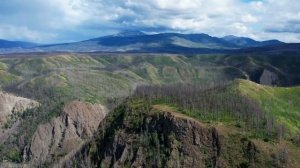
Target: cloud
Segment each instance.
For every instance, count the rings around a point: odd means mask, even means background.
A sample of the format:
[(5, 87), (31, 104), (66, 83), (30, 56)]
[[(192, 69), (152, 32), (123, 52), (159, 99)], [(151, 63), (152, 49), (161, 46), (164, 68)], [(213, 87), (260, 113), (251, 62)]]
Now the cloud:
[(212, 0), (208, 1), (204, 0), (99, 0), (53, 0), (49, 1), (35, 0), (2, 0), (0, 8), (0, 38), (16, 39), (43, 42), (52, 42), (73, 41), (105, 35), (124, 30), (139, 30), (153, 32), (163, 32), (167, 31), (189, 33), (207, 33), (214, 36), (223, 36), (231, 34), (235, 35), (252, 37), (261, 40), (276, 38), (290, 42), (295, 42), (298, 40), (299, 32), (300, 4), (298, 0)]
[(4, 24), (0, 25), (0, 37), (5, 38), (3, 39), (18, 40), (23, 40), (25, 39), (29, 41), (38, 42), (46, 40), (50, 40), (56, 37), (57, 36), (56, 34), (46, 33), (35, 31), (31, 30), (26, 27), (22, 27), (18, 26), (18, 27), (11, 25), (2, 25)]
[(290, 21), (286, 21), (288, 22), (285, 22), (279, 25), (276, 25), (268, 27), (265, 29), (267, 32), (274, 33), (300, 33), (300, 22)]
[(243, 15), (241, 18), (243, 22), (250, 23), (255, 23), (259, 20), (257, 18), (250, 14), (245, 14), (247, 15)]

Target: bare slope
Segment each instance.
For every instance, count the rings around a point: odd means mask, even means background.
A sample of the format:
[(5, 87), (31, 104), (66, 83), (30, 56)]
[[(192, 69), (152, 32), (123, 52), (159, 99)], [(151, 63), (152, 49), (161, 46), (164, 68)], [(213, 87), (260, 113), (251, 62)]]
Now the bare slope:
[(42, 165), (47, 165), (47, 162), (57, 161), (74, 150), (78, 149), (88, 138), (92, 136), (97, 129), (99, 125), (99, 123), (103, 120), (107, 113), (107, 109), (103, 106), (99, 104), (94, 104), (83, 102), (77, 101), (73, 101), (64, 106), (63, 112), (60, 116), (53, 119), (48, 123), (39, 126), (34, 134), (30, 144), (25, 147), (23, 156), (25, 163), (28, 162), (33, 166)]
[(1, 128), (7, 121), (11, 115), (18, 113), (22, 113), (26, 109), (35, 107), (39, 104), (36, 101), (29, 99), (12, 95), (13, 94), (4, 93), (0, 91), (0, 124)]

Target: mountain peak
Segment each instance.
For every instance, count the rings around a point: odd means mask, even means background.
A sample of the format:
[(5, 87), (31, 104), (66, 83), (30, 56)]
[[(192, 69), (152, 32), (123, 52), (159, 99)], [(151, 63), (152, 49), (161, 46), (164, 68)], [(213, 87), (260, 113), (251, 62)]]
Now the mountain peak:
[(238, 46), (239, 47), (255, 47), (271, 45), (277, 45), (282, 44), (284, 43), (278, 40), (273, 40), (261, 41), (257, 41), (253, 39), (246, 37), (240, 37), (232, 35), (230, 35), (222, 38), (222, 39), (226, 41), (234, 44)]
[(252, 39), (247, 37), (243, 37), (231, 35), (229, 35), (224, 37), (221, 39), (228, 40), (232, 40), (241, 39), (245, 39), (254, 40)]

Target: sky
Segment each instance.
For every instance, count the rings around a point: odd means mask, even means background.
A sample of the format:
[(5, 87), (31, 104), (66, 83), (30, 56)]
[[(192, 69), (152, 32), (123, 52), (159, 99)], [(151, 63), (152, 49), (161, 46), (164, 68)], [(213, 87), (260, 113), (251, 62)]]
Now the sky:
[(56, 43), (78, 41), (116, 33), (125, 30), (137, 30), (149, 33), (173, 32), (184, 33), (205, 33), (212, 36), (221, 37), (228, 35), (244, 36), (259, 40), (278, 39), (285, 42), (300, 42), (300, 0), (0, 0), (0, 39), (28, 41), (42, 43)]

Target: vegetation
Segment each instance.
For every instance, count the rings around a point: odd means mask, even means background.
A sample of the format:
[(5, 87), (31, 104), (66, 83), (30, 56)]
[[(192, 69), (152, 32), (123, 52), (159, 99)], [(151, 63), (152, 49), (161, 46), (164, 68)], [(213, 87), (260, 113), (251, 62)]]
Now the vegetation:
[[(184, 163), (184, 157), (179, 153), (183, 145), (174, 132), (165, 135), (155, 129), (149, 129), (151, 124), (155, 125), (154, 119), (161, 117), (162, 112), (170, 112), (177, 116), (198, 121), (208, 127), (216, 127), (224, 132), (224, 144), (222, 158), (226, 160), (230, 166), (244, 167), (251, 166), (252, 162), (258, 162), (267, 167), (275, 160), (266, 155), (264, 149), (270, 150), (276, 160), (281, 160), (278, 164), (283, 165), (286, 160), (286, 150), (290, 157), (295, 160), (299, 144), (300, 120), (300, 111), (298, 103), (300, 99), (300, 87), (272, 87), (260, 85), (249, 81), (259, 82), (264, 70), (272, 71), (278, 79), (274, 85), (283, 86), (299, 85), (299, 60), (296, 56), (274, 55), (253, 55), (249, 54), (227, 55), (194, 55), (190, 56), (176, 55), (146, 54), (101, 54), (97, 53), (81, 54), (62, 54), (28, 55), (0, 57), (0, 85), (2, 90), (36, 100), (40, 103), (39, 107), (26, 111), (21, 115), (16, 116), (6, 124), (9, 129), (20, 118), (20, 124), (17, 133), (6, 142), (0, 145), (0, 160), (8, 160), (14, 162), (21, 162), (22, 152), (26, 144), (30, 142), (33, 135), (39, 125), (48, 122), (53, 118), (59, 116), (64, 104), (72, 100), (79, 100), (107, 105), (113, 111), (101, 124), (99, 131), (91, 143), (87, 143), (86, 153), (92, 160), (82, 160), (84, 165), (93, 164), (100, 166), (106, 161), (105, 156), (110, 155), (117, 160), (120, 156), (120, 152), (113, 156), (110, 150), (98, 150), (113, 144), (114, 138), (133, 139), (130, 149), (132, 155), (140, 150), (139, 147), (143, 147), (142, 153), (147, 153), (146, 158), (147, 163), (161, 167), (168, 165), (177, 166), (169, 160), (177, 160)], [(252, 151), (263, 150), (259, 156), (266, 159), (262, 160), (247, 153), (245, 157), (239, 155), (249, 147)], [(213, 166), (212, 155), (209, 149), (203, 148), (206, 166)], [(130, 168), (131, 163), (128, 159), (124, 164)], [(153, 119), (153, 123), (148, 121), (149, 117)], [(250, 80), (234, 80), (237, 78)], [(117, 150), (118, 146), (110, 146)], [(280, 149), (274, 146), (280, 145)], [(170, 149), (176, 149), (173, 153)], [(126, 102), (119, 106), (122, 101)]]
[[(299, 109), (295, 109), (295, 105), (290, 108), (284, 108), (286, 107), (285, 103), (281, 103), (277, 101), (285, 101), (280, 99), (280, 95), (264, 95), (265, 92), (258, 92), (263, 88), (267, 88), (271, 89), (275, 92), (282, 93), (282, 88), (274, 88), (261, 86), (248, 81), (238, 80), (231, 83), (225, 84), (219, 84), (208, 88), (200, 85), (190, 85), (182, 84), (163, 86), (144, 86), (138, 87), (135, 96), (136, 97), (144, 100), (151, 104), (166, 104), (174, 107), (178, 111), (184, 114), (205, 122), (221, 122), (231, 124), (241, 128), (245, 131), (249, 131), (252, 130), (253, 136), (262, 138), (263, 139), (273, 139), (274, 137), (282, 138), (286, 132), (292, 133), (293, 136), (299, 133), (297, 125), (299, 120)], [(299, 94), (295, 91), (300, 89), (294, 88), (293, 93), (289, 95), (296, 98), (292, 100), (296, 100), (299, 99)], [(291, 124), (286, 121), (296, 121)], [(272, 96), (275, 100), (274, 102), (270, 96)], [(271, 106), (273, 109), (266, 109)], [(280, 111), (280, 109), (284, 109), (286, 111)], [(289, 110), (295, 110), (290, 113)], [(293, 124), (293, 128), (289, 126)], [(267, 104), (271, 102), (273, 104)]]
[(54, 88), (63, 95), (67, 95), (76, 98), (94, 102), (107, 103), (107, 99), (125, 97), (130, 94), (137, 84), (166, 84), (182, 82), (209, 84), (225, 80), (232, 80), (236, 78), (248, 78), (259, 83), (259, 79), (264, 69), (271, 71), (278, 75), (279, 81), (278, 85), (293, 85), (300, 82), (297, 66), (298, 60), (293, 56), (285, 57), (285, 55), (264, 55), (260, 56), (252, 55), (200, 55), (192, 56), (149, 54), (125, 54), (121, 55), (115, 54), (50, 54), (42, 57), (37, 55), (32, 54), (28, 56), (10, 56), (0, 58), (0, 85), (4, 88), (15, 88), (7, 91), (12, 91), (17, 88), (19, 88), (13, 93), (20, 94), (20, 89), (23, 89), (22, 93), (26, 90), (35, 90), (41, 88)]
[[(245, 98), (240, 91), (238, 87), (244, 87), (243, 83), (253, 84), (247, 81), (235, 81), (224, 84), (220, 84), (209, 87), (187, 84), (181, 84), (162, 86), (141, 86), (137, 88), (135, 94), (112, 112), (102, 123), (94, 139), (85, 146), (69, 161), (65, 164), (72, 166), (83, 166), (96, 167), (105, 166), (112, 167), (117, 164), (130, 167), (138, 163), (137, 159), (143, 159), (143, 164), (147, 167), (155, 166), (160, 167), (174, 167), (179, 166), (188, 167), (192, 166), (199, 161), (207, 167), (213, 167), (221, 163), (223, 167), (296, 167), (300, 164), (298, 160), (299, 152), (297, 145), (292, 143), (288, 138), (284, 139), (282, 133), (277, 128), (281, 125), (274, 120), (270, 123), (268, 123), (272, 116), (259, 109), (260, 105), (253, 100)], [(215, 136), (212, 131), (213, 139), (209, 140), (209, 144), (215, 143), (217, 150), (219, 154), (215, 155), (214, 150), (212, 151), (208, 144), (199, 146), (197, 152), (192, 154), (185, 150), (193, 151), (193, 146), (189, 146), (189, 139), (194, 137), (187, 132), (189, 128), (193, 130), (198, 127), (193, 124), (196, 119), (201, 128), (203, 138), (201, 143), (205, 143), (205, 127), (215, 129), (219, 131)], [(273, 128), (269, 127), (271, 123)], [(170, 118), (166, 117), (170, 114)]]
[(293, 134), (300, 132), (300, 106), (297, 104), (300, 100), (300, 87), (291, 87), (287, 88), (279, 87), (272, 87), (259, 85), (249, 81), (238, 80), (236, 83), (239, 86), (239, 90), (242, 94), (251, 98), (258, 103), (263, 111), (274, 116), (278, 122), (282, 124)]
[(31, 142), (32, 137), (39, 125), (49, 122), (52, 118), (56, 117), (60, 114), (65, 102), (68, 101), (67, 97), (61, 98), (54, 93), (56, 92), (49, 90), (45, 90), (42, 92), (36, 91), (34, 95), (40, 100), (40, 105), (35, 108), (25, 110), (22, 114), (19, 113), (13, 114), (5, 125), (6, 129), (11, 127), (19, 119), (18, 129), (14, 134), (10, 136), (8, 140), (4, 142), (2, 147), (0, 151), (0, 161), (7, 160), (18, 163), (22, 162), (23, 159), (22, 156), (25, 146)]

